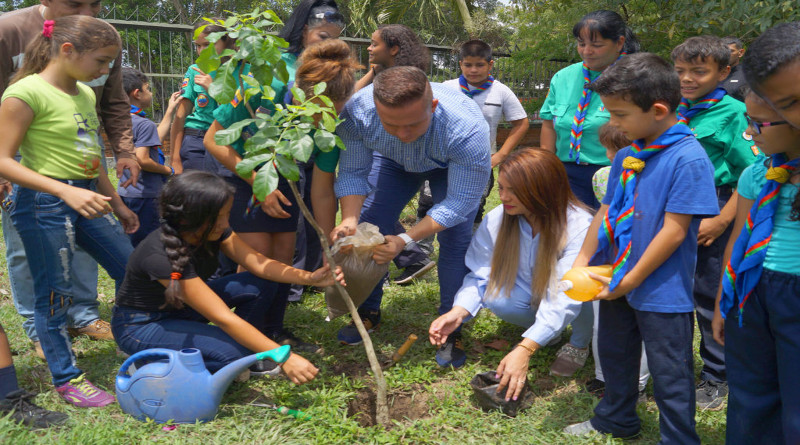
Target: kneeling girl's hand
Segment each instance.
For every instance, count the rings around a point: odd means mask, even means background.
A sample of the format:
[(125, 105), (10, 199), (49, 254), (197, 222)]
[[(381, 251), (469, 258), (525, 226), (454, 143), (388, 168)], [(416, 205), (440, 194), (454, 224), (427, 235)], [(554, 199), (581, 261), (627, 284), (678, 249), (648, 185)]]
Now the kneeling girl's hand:
[[(334, 285), (334, 280), (331, 276), (329, 264), (325, 264), (324, 266), (314, 271), (311, 275), (309, 285), (320, 287), (324, 287)], [(337, 266), (335, 273), (335, 281), (344, 286), (346, 285), (341, 267)]]
[(287, 360), (281, 366), (283, 370), (292, 382), (296, 384), (302, 384), (313, 380), (319, 371), (313, 364), (304, 358), (294, 353), (292, 353)]
[(59, 198), (63, 200), (67, 205), (86, 218), (97, 218), (111, 212), (110, 202), (112, 198), (95, 192), (90, 190), (71, 186), (65, 186), (59, 194)]

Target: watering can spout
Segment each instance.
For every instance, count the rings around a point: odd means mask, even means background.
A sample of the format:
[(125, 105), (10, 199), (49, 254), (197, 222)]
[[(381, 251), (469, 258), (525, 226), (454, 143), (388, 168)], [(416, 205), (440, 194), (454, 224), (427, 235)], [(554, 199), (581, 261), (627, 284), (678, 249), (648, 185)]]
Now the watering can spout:
[(291, 353), (289, 345), (285, 345), (278, 348), (248, 356), (235, 361), (227, 365), (212, 375), (211, 380), (212, 390), (214, 394), (219, 394), (220, 398), (230, 384), (240, 373), (259, 360), (270, 359), (278, 363), (282, 363), (286, 361)]

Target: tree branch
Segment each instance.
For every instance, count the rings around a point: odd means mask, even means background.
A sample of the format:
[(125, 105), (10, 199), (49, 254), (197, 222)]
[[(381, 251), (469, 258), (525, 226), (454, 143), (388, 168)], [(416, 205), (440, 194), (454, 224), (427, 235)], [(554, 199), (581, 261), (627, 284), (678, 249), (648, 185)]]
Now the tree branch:
[[(349, 309), (351, 316), (362, 338), (367, 357), (374, 375), (377, 388), (376, 395), (376, 422), (384, 426), (389, 426), (389, 417), (387, 397), (387, 384), (368, 332), (364, 326), (355, 306), (345, 287), (335, 281), (336, 287)], [(305, 204), (297, 188), (295, 181), (288, 180), (291, 190), (304, 216), (316, 231), (331, 270), (331, 274), (334, 275), (336, 264), (330, 249), (326, 234), (322, 230)]]

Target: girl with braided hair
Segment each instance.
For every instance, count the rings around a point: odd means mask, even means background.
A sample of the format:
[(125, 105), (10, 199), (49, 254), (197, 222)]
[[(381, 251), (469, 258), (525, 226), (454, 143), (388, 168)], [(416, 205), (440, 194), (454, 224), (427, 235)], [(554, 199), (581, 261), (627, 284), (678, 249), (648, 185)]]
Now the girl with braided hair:
[[(194, 170), (175, 177), (162, 189), (160, 200), (161, 227), (142, 241), (130, 257), (124, 280), (117, 294), (113, 313), (112, 330), (120, 348), (130, 354), (151, 348), (181, 349), (189, 347), (200, 349), (208, 369), (213, 372), (238, 359), (256, 352), (273, 349), (280, 346), (263, 333), (273, 317), (283, 316), (282, 311), (273, 310), (279, 283), (295, 283), (318, 286), (328, 286), (334, 283), (327, 266), (312, 272), (302, 271), (266, 257), (249, 246), (229, 227), (228, 220), (233, 202), (233, 189), (223, 178), (207, 172)], [(282, 366), (285, 373), (296, 384), (304, 383), (314, 378), (319, 370), (300, 355), (292, 354)], [(244, 272), (208, 281), (218, 266), (218, 255), (220, 251), (244, 268)], [(281, 370), (272, 362), (261, 361), (251, 367), (251, 374), (277, 374)], [(341, 272), (337, 271), (337, 280), (344, 285)]]

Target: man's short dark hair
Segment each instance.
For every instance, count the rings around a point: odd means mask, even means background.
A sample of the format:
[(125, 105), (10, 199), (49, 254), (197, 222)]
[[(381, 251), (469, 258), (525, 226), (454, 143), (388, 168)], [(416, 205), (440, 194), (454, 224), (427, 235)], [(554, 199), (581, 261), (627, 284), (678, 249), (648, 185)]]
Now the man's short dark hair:
[(409, 66), (397, 66), (381, 71), (375, 78), (373, 84), (373, 95), (375, 100), (386, 106), (393, 107), (400, 107), (426, 96), (432, 97), (432, 93), (430, 87), (429, 82), (424, 72), (420, 68)]
[(672, 50), (671, 57), (673, 62), (680, 60), (680, 61), (705, 63), (709, 59), (714, 62), (719, 66), (719, 70), (723, 70), (729, 65), (731, 53), (729, 48), (719, 37), (707, 35), (689, 38)]
[(800, 22), (790, 22), (777, 25), (767, 30), (751, 43), (742, 61), (743, 69), (747, 82), (755, 91), (759, 93), (759, 86), (768, 78), (775, 74), (788, 65), (800, 60)]
[(136, 90), (141, 90), (145, 84), (149, 82), (148, 78), (138, 69), (127, 67), (122, 67), (122, 78), (124, 91), (129, 94)]
[(637, 53), (624, 57), (604, 71), (602, 75), (587, 87), (601, 96), (620, 96), (625, 100), (633, 103), (646, 112), (657, 102), (661, 102), (669, 106), (671, 111), (675, 110), (681, 101), (680, 82), (679, 78), (671, 64), (662, 58), (652, 53)]
[(479, 39), (473, 39), (475, 40), (470, 40), (462, 44), (459, 54), (459, 60), (462, 61), (468, 57), (479, 57), (489, 62), (492, 60), (492, 49), (490, 45)]
[(744, 46), (742, 40), (737, 37), (733, 36), (727, 36), (722, 38), (722, 42), (727, 46), (731, 45), (735, 45), (737, 49), (742, 49)]

